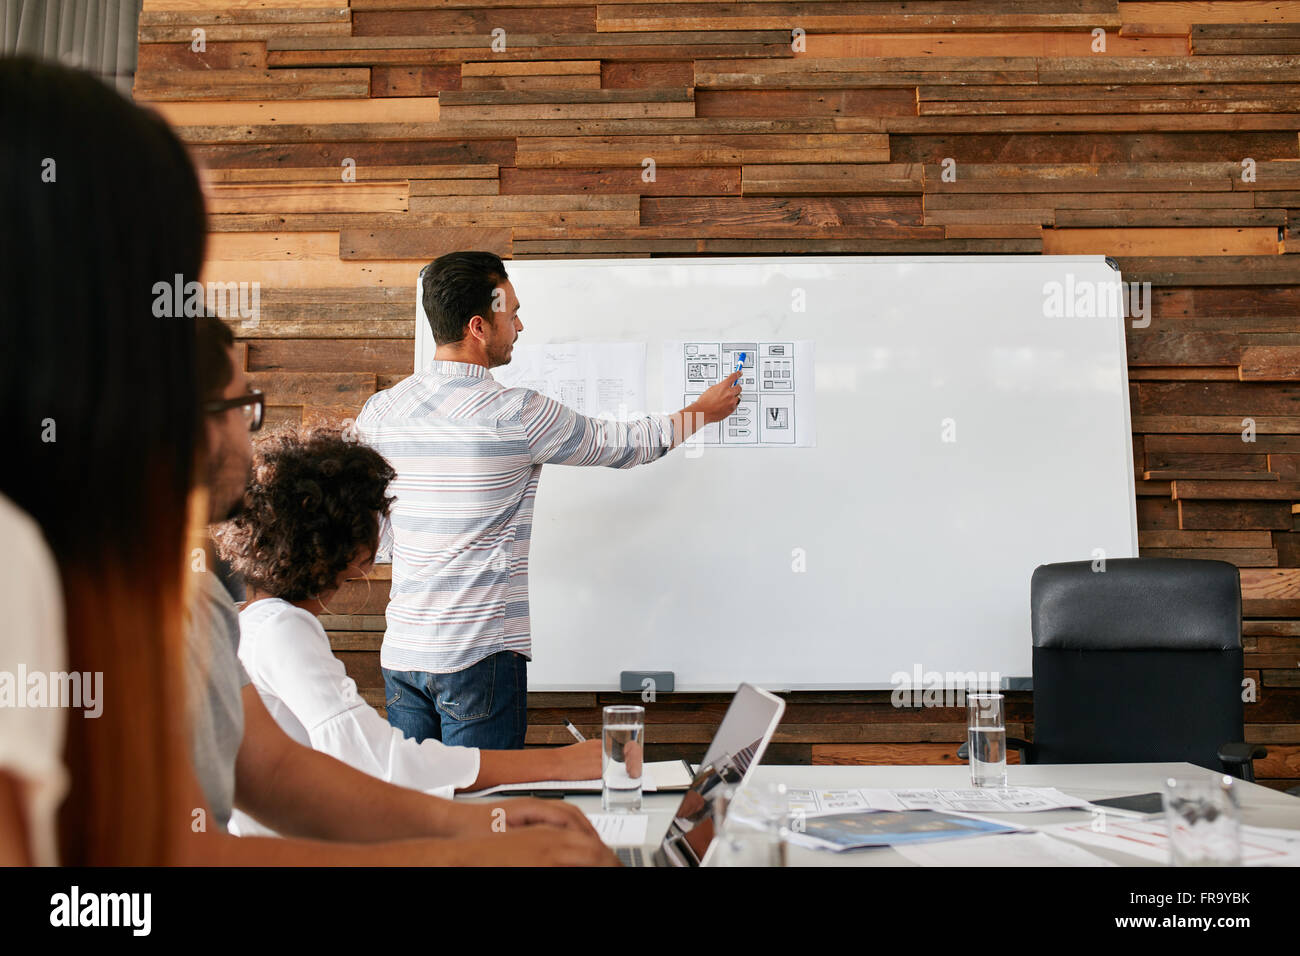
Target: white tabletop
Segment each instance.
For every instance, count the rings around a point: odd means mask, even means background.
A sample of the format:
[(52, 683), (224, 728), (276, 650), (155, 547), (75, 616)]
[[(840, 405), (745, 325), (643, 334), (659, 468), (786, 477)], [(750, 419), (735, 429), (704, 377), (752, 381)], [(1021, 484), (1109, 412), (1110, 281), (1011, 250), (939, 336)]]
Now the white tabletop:
[[(1222, 775), (1187, 763), (1152, 763), (1146, 764), (1008, 765), (1008, 785), (1014, 787), (1054, 787), (1074, 797), (1087, 800), (1160, 791), (1166, 778), (1212, 778)], [(788, 766), (764, 765), (754, 770), (753, 782), (781, 782), (791, 787), (833, 789), (969, 788), (970, 774), (966, 765), (866, 766)], [(1300, 798), (1239, 780), (1233, 784), (1239, 791), (1242, 824), (1300, 830)], [(874, 848), (840, 853), (814, 850), (791, 845), (788, 851), (789, 865), (846, 866), (878, 865), (905, 866), (914, 865), (891, 848)], [(681, 793), (645, 794), (642, 805), (648, 815), (647, 850), (658, 845), (681, 799)], [(1092, 813), (1077, 809), (1030, 813), (984, 814), (980, 816), (1032, 827), (1056, 823), (1091, 821)], [(1152, 865), (1149, 860), (1090, 846), (1088, 851), (1121, 865)], [(598, 794), (565, 797), (586, 812), (600, 812), (602, 802)]]

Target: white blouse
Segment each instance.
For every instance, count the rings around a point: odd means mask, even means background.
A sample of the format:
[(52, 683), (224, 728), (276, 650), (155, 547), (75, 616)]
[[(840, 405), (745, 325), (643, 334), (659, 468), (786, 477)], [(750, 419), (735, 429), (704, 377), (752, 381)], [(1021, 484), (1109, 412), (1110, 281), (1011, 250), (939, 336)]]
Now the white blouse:
[[(22, 785), (22, 801), (33, 863), (45, 866), (57, 865), (56, 812), (67, 790), (67, 776), (62, 760), (66, 720), (70, 712), (59, 706), (33, 706), (28, 678), (41, 673), (52, 687), (51, 675), (63, 673), (66, 667), (63, 599), (58, 569), (37, 523), (2, 494), (0, 498), (0, 610), (5, 620), (0, 632), (0, 681), (8, 684), (7, 690), (0, 689), (0, 769), (16, 776)], [(70, 711), (73, 719), (88, 719), (83, 708)]]
[[(314, 615), (283, 600), (270, 598), (251, 602), (240, 614), (239, 658), (271, 715), (291, 738), (385, 781), (446, 797), (473, 784), (479, 774), (479, 752), (477, 748), (451, 747), (431, 738), (420, 742), (405, 737), (362, 699), (341, 661), (332, 654), (326, 632)], [(232, 831), (245, 835), (272, 833), (238, 810), (232, 819)]]

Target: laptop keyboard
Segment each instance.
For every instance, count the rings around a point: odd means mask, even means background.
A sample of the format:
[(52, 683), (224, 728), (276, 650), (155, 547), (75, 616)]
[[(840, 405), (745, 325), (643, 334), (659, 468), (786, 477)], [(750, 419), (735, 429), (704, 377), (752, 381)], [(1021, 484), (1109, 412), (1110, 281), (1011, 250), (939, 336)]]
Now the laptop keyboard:
[(615, 852), (618, 860), (623, 866), (638, 867), (644, 867), (646, 864), (643, 849), (640, 847), (616, 847)]

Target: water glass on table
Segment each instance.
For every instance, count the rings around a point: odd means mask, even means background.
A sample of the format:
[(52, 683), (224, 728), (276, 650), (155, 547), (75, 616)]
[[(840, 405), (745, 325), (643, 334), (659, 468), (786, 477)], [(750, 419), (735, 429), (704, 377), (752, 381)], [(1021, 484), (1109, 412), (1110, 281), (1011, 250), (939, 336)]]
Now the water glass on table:
[(642, 782), (644, 743), (644, 707), (635, 705), (606, 706), (603, 711), (602, 789), (602, 806), (606, 812), (639, 812), (642, 807)]
[(1241, 863), (1240, 824), (1240, 810), (1236, 790), (1231, 777), (1225, 775), (1209, 779), (1167, 779), (1163, 793), (1166, 820), (1168, 825), (1171, 856), (1170, 863), (1175, 866), (1233, 866)]
[(786, 785), (779, 783), (750, 784), (742, 789), (731, 783), (718, 788), (712, 796), (717, 837), (708, 865), (722, 867), (783, 867), (787, 865), (787, 842), (791, 828), (789, 802)]
[(967, 694), (968, 716), (968, 746), (972, 787), (1007, 787), (1006, 750), (1006, 735), (1003, 707), (1004, 699), (1002, 694), (991, 693), (987, 694)]

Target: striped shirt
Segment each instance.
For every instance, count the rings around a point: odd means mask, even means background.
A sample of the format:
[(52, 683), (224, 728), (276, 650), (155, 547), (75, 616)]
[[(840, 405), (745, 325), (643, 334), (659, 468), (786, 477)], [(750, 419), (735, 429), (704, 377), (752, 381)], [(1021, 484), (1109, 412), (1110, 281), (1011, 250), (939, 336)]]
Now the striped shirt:
[(388, 490), (395, 497), (385, 534), (391, 534), (393, 567), (380, 665), (389, 670), (443, 673), (463, 670), (494, 653), (511, 650), (532, 657), (528, 591), (528, 558), (535, 499), (543, 463), (626, 468), (655, 461), (675, 445), (672, 418), (653, 414), (623, 422), (587, 417), (531, 389), (502, 387), (483, 366), (453, 361), (433, 361), (427, 369), (370, 398), (355, 423), (360, 437), (388, 460), (398, 474)]

